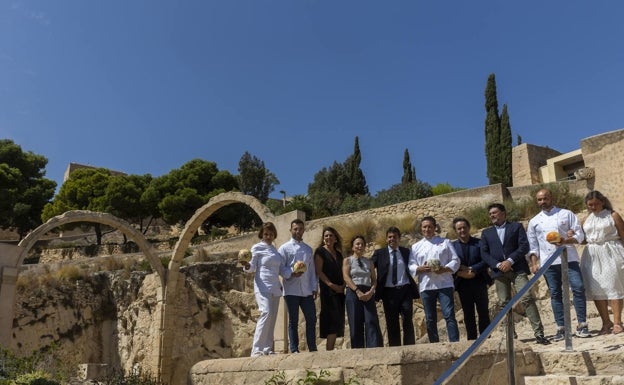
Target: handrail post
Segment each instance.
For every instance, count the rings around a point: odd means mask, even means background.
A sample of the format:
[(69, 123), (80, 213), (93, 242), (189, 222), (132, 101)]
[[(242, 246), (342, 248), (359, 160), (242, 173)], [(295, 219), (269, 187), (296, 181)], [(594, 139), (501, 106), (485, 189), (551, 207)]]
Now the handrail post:
[(573, 351), (572, 340), (571, 324), (570, 293), (570, 288), (568, 270), (568, 263), (567, 246), (562, 249), (561, 260), (562, 292), (563, 308), (564, 312), (565, 340), (565, 351), (569, 352)]
[(511, 308), (507, 314), (506, 335), (507, 357), (508, 383), (510, 385), (515, 385), (515, 360), (514, 339), (515, 331), (514, 331), (513, 308)]

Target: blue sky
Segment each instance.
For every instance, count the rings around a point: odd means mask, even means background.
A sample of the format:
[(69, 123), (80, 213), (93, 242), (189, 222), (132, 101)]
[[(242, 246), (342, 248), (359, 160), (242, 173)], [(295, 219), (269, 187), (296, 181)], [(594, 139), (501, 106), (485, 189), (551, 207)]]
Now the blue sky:
[(247, 151), (261, 159), (281, 182), (272, 196), (304, 194), (315, 173), (336, 161), (343, 162), (353, 151), (354, 137), (359, 137), (364, 175), (373, 194), (401, 181), (404, 149), (408, 148), (418, 179), (433, 185), (441, 183), (474, 188), (487, 184), (484, 151), (484, 90), (489, 73), (496, 73), (499, 105), (508, 104), (514, 145), (519, 134), (524, 142), (548, 146), (562, 152), (576, 150), (583, 138), (624, 127), (624, 1), (500, 1), (236, 0), (168, 1), (146, 0), (44, 0), (38, 1), (0, 0), (0, 136), (48, 158), (47, 177), (61, 183), (64, 170), (71, 161), (137, 174), (163, 175), (195, 158), (207, 159), (236, 175), (240, 156)]

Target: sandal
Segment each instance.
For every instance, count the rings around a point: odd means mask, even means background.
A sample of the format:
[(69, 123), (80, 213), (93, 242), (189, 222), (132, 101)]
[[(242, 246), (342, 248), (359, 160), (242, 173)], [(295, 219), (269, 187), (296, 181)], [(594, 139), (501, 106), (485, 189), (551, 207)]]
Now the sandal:
[(623, 332), (624, 332), (624, 326), (623, 328), (622, 324), (614, 324), (612, 333), (615, 334), (619, 334)]
[(599, 331), (598, 335), (604, 335), (611, 334), (613, 326), (614, 326), (612, 322), (608, 323), (610, 324), (603, 325), (602, 329)]

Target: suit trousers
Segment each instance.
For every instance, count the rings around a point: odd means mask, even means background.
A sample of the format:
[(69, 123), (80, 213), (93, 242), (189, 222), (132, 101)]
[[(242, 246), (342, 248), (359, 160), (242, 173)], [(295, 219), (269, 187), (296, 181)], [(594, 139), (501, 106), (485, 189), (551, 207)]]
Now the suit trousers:
[(382, 297), (383, 307), (385, 315), (388, 340), (389, 346), (401, 346), (401, 328), (399, 318), (402, 318), (403, 336), (403, 345), (411, 345), (415, 344), (415, 334), (413, 320), (413, 297), (411, 293), (411, 289), (409, 284), (398, 287), (384, 287)]
[[(464, 315), (464, 321), (468, 340), (476, 340), (479, 334), (483, 332), (490, 324), (489, 310), (488, 287), (486, 283), (480, 279), (474, 278), (472, 279), (464, 279), (457, 285), (457, 290)], [(476, 316), (478, 313), (478, 334), (477, 331), (477, 325)]]
[[(518, 273), (514, 271), (510, 271), (495, 278), (495, 286), (499, 301), (499, 306), (502, 308), (512, 299), (512, 285), (515, 287), (516, 291), (520, 291), (528, 282), (528, 275), (525, 273)], [(544, 332), (543, 325), (534, 298), (529, 290), (522, 298), (521, 301), (524, 305), (526, 314), (531, 324), (535, 337), (544, 337)]]

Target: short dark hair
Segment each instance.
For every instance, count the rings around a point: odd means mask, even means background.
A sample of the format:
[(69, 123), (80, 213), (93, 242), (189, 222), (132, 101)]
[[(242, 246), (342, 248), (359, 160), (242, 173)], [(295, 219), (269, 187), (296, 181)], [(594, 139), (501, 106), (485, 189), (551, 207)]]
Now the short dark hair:
[(468, 227), (471, 227), (471, 225), (468, 219), (464, 217), (455, 217), (452, 222), (454, 230), (456, 225), (459, 222), (465, 222)]
[(264, 223), (263, 223), (260, 229), (258, 234), (258, 238), (262, 239), (264, 231), (267, 230), (272, 231), (274, 234), (276, 238), (277, 236), (277, 231), (275, 225), (271, 222), (266, 222)]
[(489, 212), (492, 208), (496, 208), (500, 210), (502, 212), (506, 212), (505, 206), (503, 204), (499, 203), (492, 203), (487, 207), (488, 211)]
[(398, 235), (398, 237), (401, 237), (401, 232), (399, 228), (395, 226), (390, 226), (386, 231), (386, 236), (390, 233), (392, 233)]
[(298, 218), (294, 219), (290, 222), (291, 229), (294, 224), (299, 224), (305, 226), (305, 225), (304, 221)]

